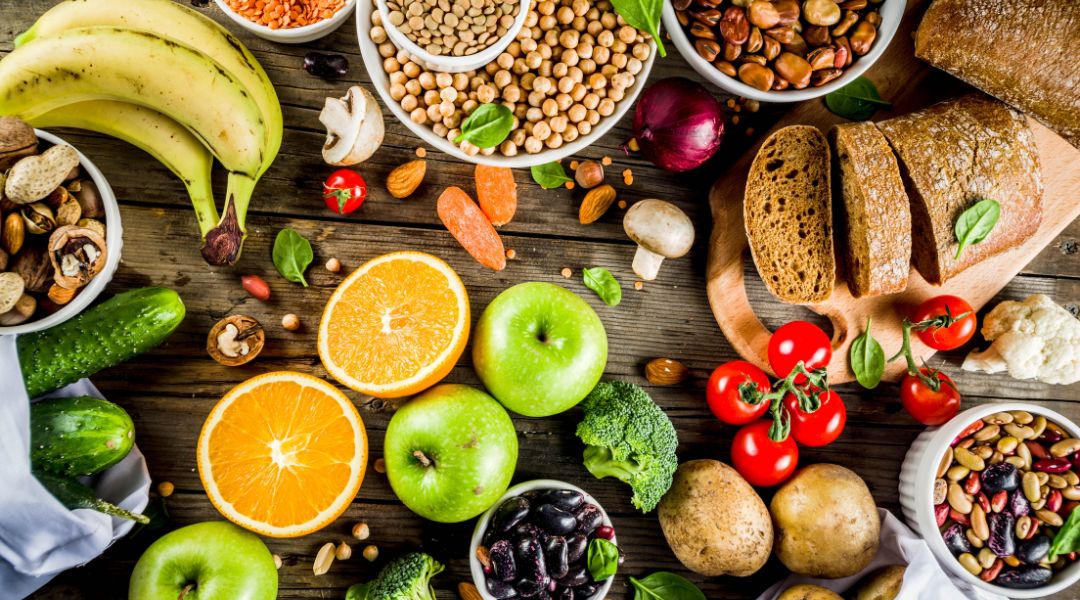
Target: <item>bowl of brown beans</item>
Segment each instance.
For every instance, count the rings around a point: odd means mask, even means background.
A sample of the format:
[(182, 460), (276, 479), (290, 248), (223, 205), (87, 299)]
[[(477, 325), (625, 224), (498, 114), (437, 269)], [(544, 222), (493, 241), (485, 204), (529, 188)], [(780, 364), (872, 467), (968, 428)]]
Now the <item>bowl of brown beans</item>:
[(699, 74), (722, 89), (737, 95), (765, 102), (794, 102), (819, 97), (846, 85), (866, 71), (883, 53), (897, 30), (904, 12), (906, 0), (673, 0), (664, 4), (663, 23), (678, 50)]
[(1059, 592), (1080, 580), (1080, 558), (1067, 540), (1080, 534), (1080, 512), (1073, 514), (1080, 505), (1080, 428), (1059, 413), (1037, 405), (1022, 403), (989, 403), (967, 410), (940, 427), (926, 429), (912, 445), (902, 466), (899, 490), (905, 519), (919, 532), (947, 573), (973, 586), (1012, 598), (1036, 598)]

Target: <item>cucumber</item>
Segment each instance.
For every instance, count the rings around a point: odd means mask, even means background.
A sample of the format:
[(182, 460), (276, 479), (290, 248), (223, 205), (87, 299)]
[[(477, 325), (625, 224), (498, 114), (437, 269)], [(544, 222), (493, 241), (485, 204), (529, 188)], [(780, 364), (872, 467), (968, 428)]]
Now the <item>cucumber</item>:
[(19, 336), (17, 344), (22, 373), (29, 397), (36, 397), (123, 362), (162, 343), (177, 327), (185, 316), (185, 307), (176, 292), (165, 288), (147, 287), (118, 294), (68, 321), (46, 330)]
[(86, 396), (71, 398), (53, 398), (33, 403), (30, 409), (31, 463), (34, 470), (68, 477), (94, 475), (121, 461), (130, 451), (134, 443), (134, 423), (124, 409), (106, 400)]
[(42, 485), (66, 507), (70, 509), (91, 509), (115, 517), (134, 521), (144, 524), (150, 522), (148, 517), (138, 513), (134, 513), (96, 497), (93, 491), (88, 487), (75, 480), (35, 471), (35, 476)]

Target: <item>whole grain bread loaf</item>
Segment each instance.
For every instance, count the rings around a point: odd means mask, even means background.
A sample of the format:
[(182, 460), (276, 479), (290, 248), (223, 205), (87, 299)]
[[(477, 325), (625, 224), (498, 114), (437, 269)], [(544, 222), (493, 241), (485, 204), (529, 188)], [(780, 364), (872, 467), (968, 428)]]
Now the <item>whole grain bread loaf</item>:
[[(901, 172), (911, 204), (912, 262), (927, 282), (939, 285), (974, 264), (1019, 245), (1035, 233), (1041, 221), (1042, 184), (1037, 151), (1025, 117), (1002, 103), (981, 94), (972, 94), (877, 124), (899, 158)], [(959, 257), (955, 256), (958, 246), (953, 227), (960, 214), (975, 203), (986, 198), (996, 200), (1001, 206), (1000, 220), (984, 241), (968, 246)]]
[(826, 137), (814, 126), (789, 126), (774, 132), (762, 145), (751, 166), (744, 194), (744, 222), (754, 261), (760, 275), (770, 292), (782, 301), (801, 304), (820, 302), (830, 297), (834, 284), (836, 267), (833, 244), (830, 178), (830, 155)]
[(915, 53), (919, 58), (1032, 115), (1059, 133), (1075, 146), (1080, 146), (1080, 1), (1051, 2), (1046, 0), (934, 0), (926, 12), (915, 35)]
[(848, 286), (854, 297), (883, 295), (903, 291), (907, 286), (911, 254), (911, 217), (908, 199), (894, 154), (886, 139), (871, 122), (860, 122), (836, 126), (829, 132), (835, 155), (835, 169), (839, 174), (839, 191), (843, 201), (840, 205), (844, 233), (838, 234), (846, 265)]

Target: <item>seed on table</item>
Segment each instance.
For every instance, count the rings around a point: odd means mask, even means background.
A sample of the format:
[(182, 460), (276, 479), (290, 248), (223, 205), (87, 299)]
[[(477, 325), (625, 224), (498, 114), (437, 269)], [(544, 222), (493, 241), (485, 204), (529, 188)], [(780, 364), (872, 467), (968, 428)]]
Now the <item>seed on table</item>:
[(325, 267), (329, 272), (336, 273), (340, 272), (342, 266), (340, 261), (336, 258), (330, 258), (326, 263)]
[(374, 469), (377, 473), (384, 474), (386, 471), (385, 460), (381, 457), (374, 460)]
[(166, 498), (172, 495), (175, 489), (174, 483), (167, 481), (163, 481), (158, 484), (157, 489), (158, 493), (161, 497)]
[(378, 547), (374, 545), (369, 545), (364, 548), (362, 553), (363, 557), (370, 562), (374, 562), (378, 558), (379, 552)]
[(338, 544), (335, 549), (335, 558), (338, 560), (347, 560), (351, 557), (352, 553), (352, 549), (348, 544), (343, 541)]
[(977, 576), (983, 571), (977, 560), (972, 554), (965, 552), (958, 557), (958, 560), (963, 567), (974, 576)]
[(367, 540), (370, 536), (370, 529), (367, 523), (363, 522), (358, 522), (353, 527), (351, 532), (353, 537), (358, 540)]
[(272, 557), (274, 561), (275, 567), (276, 569), (280, 570), (282, 566), (283, 562), (281, 556), (277, 554), (273, 554)]

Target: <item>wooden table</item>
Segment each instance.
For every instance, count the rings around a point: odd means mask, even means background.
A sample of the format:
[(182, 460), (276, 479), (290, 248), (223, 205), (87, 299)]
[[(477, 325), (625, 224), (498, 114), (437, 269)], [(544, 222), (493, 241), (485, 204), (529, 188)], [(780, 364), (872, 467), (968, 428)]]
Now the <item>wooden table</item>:
[[(520, 202), (516, 219), (501, 230), (505, 243), (518, 254), (503, 273), (493, 273), (473, 261), (440, 225), (433, 205), (444, 185), (472, 186), (472, 166), (431, 150), (426, 183), (410, 200), (393, 200), (383, 187), (388, 171), (412, 157), (420, 141), (387, 113), (387, 136), (378, 154), (358, 167), (371, 187), (363, 209), (343, 218), (327, 211), (321, 199), (321, 181), (331, 170), (319, 157), (324, 135), (317, 116), (325, 97), (340, 95), (352, 82), (370, 83), (358, 54), (355, 27), (350, 23), (322, 41), (289, 47), (240, 34), (275, 82), (287, 125), (281, 153), (258, 187), (249, 219), (250, 237), (239, 265), (232, 269), (209, 269), (198, 254), (195, 222), (181, 184), (158, 163), (119, 141), (76, 132), (61, 133), (100, 166), (121, 199), (125, 241), (122, 263), (109, 292), (156, 284), (178, 290), (189, 309), (185, 322), (163, 347), (93, 378), (104, 393), (132, 413), (154, 482), (171, 481), (177, 491), (165, 501), (173, 526), (220, 518), (205, 496), (196, 471), (195, 443), (205, 416), (228, 388), (258, 373), (288, 368), (328, 378), (315, 352), (315, 327), (324, 303), (341, 278), (321, 266), (335, 256), (349, 269), (378, 254), (401, 249), (425, 250), (444, 258), (459, 272), (469, 291), (475, 317), (498, 292), (515, 283), (534, 279), (570, 287), (594, 306), (606, 326), (611, 347), (606, 376), (644, 384), (643, 365), (655, 356), (680, 359), (694, 371), (694, 378), (679, 387), (648, 389), (679, 429), (679, 459), (714, 458), (727, 461), (734, 428), (720, 425), (704, 404), (703, 384), (714, 366), (736, 357), (714, 321), (704, 293), (705, 243), (711, 228), (706, 197), (714, 173), (731, 163), (783, 110), (767, 106), (754, 116), (741, 111), (714, 163), (687, 175), (672, 175), (617, 149), (629, 136), (627, 118), (582, 157), (612, 156), (609, 178), (628, 202), (654, 196), (675, 202), (695, 219), (699, 240), (690, 257), (666, 261), (657, 280), (635, 292), (630, 264), (635, 247), (622, 232), (620, 209), (587, 227), (577, 223), (579, 192), (540, 189), (525, 170), (516, 170)], [(280, 598), (342, 598), (348, 585), (373, 577), (384, 558), (373, 565), (358, 556), (335, 564), (327, 576), (312, 576), (313, 557), (322, 543), (347, 539), (354, 522), (366, 521), (384, 557), (421, 546), (448, 561), (448, 570), (434, 580), (441, 599), (455, 598), (455, 585), (469, 578), (466, 546), (472, 523), (449, 527), (425, 523), (397, 501), (384, 476), (371, 469), (357, 498), (344, 517), (318, 533), (291, 540), (266, 540), (282, 560)], [(665, 543), (654, 514), (642, 515), (629, 504), (630, 489), (615, 480), (594, 480), (581, 465), (581, 444), (573, 434), (579, 411), (544, 419), (515, 418), (521, 449), (515, 481), (554, 476), (587, 488), (611, 512), (628, 558), (609, 597), (632, 598), (626, 578), (664, 569), (686, 574), (711, 598), (751, 598), (787, 574), (775, 559), (750, 579), (704, 578), (684, 571)], [(848, 408), (848, 424), (840, 440), (825, 448), (802, 450), (802, 463), (835, 462), (854, 469), (865, 479), (879, 505), (898, 513), (897, 477), (905, 451), (922, 428), (901, 409), (894, 384), (869, 392), (849, 385), (839, 388)], [(995, 301), (1044, 293), (1075, 310), (1080, 299), (1080, 222), (1073, 222)], [(1009, 399), (1035, 401), (1080, 421), (1080, 385), (1054, 386), (959, 371), (964, 350), (935, 357), (933, 364), (949, 370), (964, 395), (964, 406)], [(119, 543), (90, 565), (64, 573), (33, 598), (124, 598), (133, 563), (157, 533), (148, 532)], [(268, 345), (256, 362), (241, 368), (220, 367), (204, 353), (205, 335), (215, 321), (231, 312), (252, 315), (267, 327)], [(270, 243), (277, 229), (291, 226), (312, 240), (317, 259), (308, 273), (310, 289), (290, 284), (277, 275), (270, 260)], [(13, 36), (27, 27), (55, 0), (25, 0), (0, 4), (0, 55), (10, 51)], [(624, 300), (618, 308), (605, 307), (580, 281), (580, 269), (605, 265), (624, 283)], [(312, 48), (347, 55), (352, 69), (342, 81), (328, 82), (309, 75), (300, 68), (304, 54)], [(371, 441), (371, 461), (380, 456), (383, 435), (395, 403), (348, 393), (361, 410)], [(810, 313), (769, 300), (752, 272), (756, 308), (771, 328)], [(267, 304), (254, 300), (239, 287), (238, 275), (257, 272), (269, 281), (274, 295)], [(700, 80), (670, 45), (671, 56), (658, 61), (649, 79), (678, 75)], [(479, 385), (466, 354), (447, 380)], [(290, 312), (300, 315), (305, 327), (293, 334), (280, 328), (281, 316)], [(930, 77), (934, 85), (961, 86), (940, 72)], [(212, 4), (196, 7), (219, 21), (228, 22)], [(633, 169), (633, 186), (622, 186), (620, 172)], [(560, 276), (564, 266), (574, 270), (571, 279)]]

